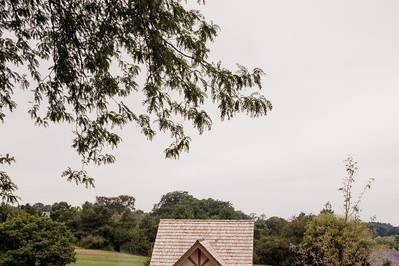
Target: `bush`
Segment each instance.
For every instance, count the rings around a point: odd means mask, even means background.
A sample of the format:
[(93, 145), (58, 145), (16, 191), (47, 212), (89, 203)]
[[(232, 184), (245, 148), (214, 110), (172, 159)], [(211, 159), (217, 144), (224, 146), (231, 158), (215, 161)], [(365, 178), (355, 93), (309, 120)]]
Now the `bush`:
[(6, 222), (0, 224), (0, 265), (17, 266), (23, 265), (60, 266), (66, 265), (75, 261), (75, 255), (73, 243), (73, 237), (71, 233), (65, 225), (61, 223), (55, 222), (48, 218), (35, 216), (22, 212), (14, 216), (7, 219)]
[(376, 238), (376, 242), (381, 245), (383, 245), (395, 250), (399, 251), (399, 235), (394, 235), (396, 236), (390, 236), (378, 237)]
[(307, 225), (303, 241), (300, 245), (298, 252), (302, 255), (303, 264), (308, 265), (366, 265), (370, 253), (374, 245), (371, 233), (366, 225), (357, 219), (345, 219), (329, 213), (323, 213), (318, 216), (314, 217), (312, 221)]

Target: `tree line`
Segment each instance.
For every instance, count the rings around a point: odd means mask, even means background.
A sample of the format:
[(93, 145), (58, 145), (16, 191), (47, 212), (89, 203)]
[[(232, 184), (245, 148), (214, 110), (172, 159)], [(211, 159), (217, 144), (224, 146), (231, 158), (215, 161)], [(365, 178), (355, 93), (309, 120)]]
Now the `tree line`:
[[(254, 248), (254, 262), (272, 265), (301, 265), (305, 263), (313, 265), (338, 265), (333, 261), (342, 261), (346, 265), (350, 265), (349, 260), (355, 260), (359, 263), (365, 262), (374, 246), (382, 244), (399, 250), (399, 227), (381, 223), (365, 223), (357, 219), (349, 219), (336, 215), (328, 203), (318, 214), (309, 214), (301, 213), (289, 219), (274, 216), (268, 217), (261, 215), (247, 214), (234, 208), (230, 202), (212, 199), (198, 199), (186, 192), (177, 191), (164, 194), (158, 202), (149, 213), (136, 209), (134, 196), (123, 195), (115, 197), (96, 197), (95, 202), (86, 202), (80, 206), (76, 207), (64, 202), (58, 202), (51, 205), (47, 205), (40, 203), (21, 205), (17, 207), (5, 204), (0, 205), (0, 236), (5, 238), (7, 230), (14, 228), (24, 220), (29, 220), (37, 224), (42, 219), (48, 222), (41, 222), (52, 228), (52, 234), (62, 235), (56, 245), (60, 247), (59, 253), (65, 255), (65, 242), (69, 241), (71, 246), (78, 246), (86, 248), (111, 250), (139, 255), (150, 256), (155, 239), (159, 220), (163, 218), (188, 219), (255, 219)], [(0, 248), (0, 261), (12, 247), (7, 250)], [(331, 235), (334, 241), (325, 241)], [(341, 245), (348, 242), (352, 245)]]

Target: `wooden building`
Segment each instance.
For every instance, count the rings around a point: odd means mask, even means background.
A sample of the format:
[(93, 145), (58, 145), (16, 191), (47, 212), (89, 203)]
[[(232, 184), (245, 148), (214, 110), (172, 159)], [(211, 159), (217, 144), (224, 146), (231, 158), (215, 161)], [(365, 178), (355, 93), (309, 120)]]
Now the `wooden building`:
[(150, 266), (253, 266), (253, 245), (254, 221), (250, 220), (202, 220), (162, 219), (159, 225), (157, 234), (151, 259)]

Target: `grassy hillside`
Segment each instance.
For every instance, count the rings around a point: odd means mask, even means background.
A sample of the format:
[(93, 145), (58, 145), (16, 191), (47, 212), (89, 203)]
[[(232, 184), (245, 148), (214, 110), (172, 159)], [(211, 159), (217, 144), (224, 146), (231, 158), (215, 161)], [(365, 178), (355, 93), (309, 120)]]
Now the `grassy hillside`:
[(113, 252), (109, 251), (93, 250), (82, 249), (78, 248), (80, 249), (76, 249), (77, 259), (76, 263), (69, 265), (72, 266), (144, 266), (147, 259), (146, 257), (130, 255), (128, 254)]

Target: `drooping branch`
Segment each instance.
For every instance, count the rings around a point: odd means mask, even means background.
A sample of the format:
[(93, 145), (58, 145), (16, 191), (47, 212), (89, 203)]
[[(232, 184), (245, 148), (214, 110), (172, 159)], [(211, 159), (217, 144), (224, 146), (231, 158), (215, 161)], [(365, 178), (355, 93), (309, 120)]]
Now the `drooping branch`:
[[(217, 35), (219, 27), (207, 21), (198, 11), (186, 9), (179, 1), (167, 0), (151, 1), (143, 0), (121, 1), (71, 0), (5, 0), (0, 3), (1, 32), (7, 31), (16, 37), (18, 45), (1, 35), (0, 74), (2, 90), (0, 90), (0, 120), (4, 119), (4, 108), (15, 109), (12, 98), (14, 85), (20, 83), (34, 91), (33, 104), (29, 112), (36, 124), (45, 126), (50, 123), (71, 123), (75, 125), (73, 146), (82, 159), (82, 165), (112, 163), (116, 158), (109, 151), (117, 147), (122, 140), (115, 130), (133, 122), (148, 139), (152, 139), (159, 131), (171, 135), (171, 143), (165, 150), (166, 157), (178, 158), (181, 153), (189, 150), (190, 138), (180, 120), (187, 120), (201, 133), (212, 128), (212, 119), (204, 99), (209, 98), (218, 108), (221, 119), (230, 118), (243, 111), (252, 117), (266, 116), (273, 106), (258, 90), (243, 92), (245, 88), (261, 88), (262, 69), (256, 68), (251, 72), (239, 65), (235, 72), (209, 60), (209, 44)], [(62, 175), (68, 180), (92, 186), (94, 181), (82, 167), (79, 171), (68, 168)], [(27, 66), (34, 83), (28, 84), (20, 70), (11, 72), (9, 66)], [(126, 104), (127, 99), (143, 97), (144, 112), (138, 112), (143, 108)], [(42, 61), (50, 64), (49, 73), (40, 73)], [(140, 91), (138, 83), (139, 76), (146, 77)]]

